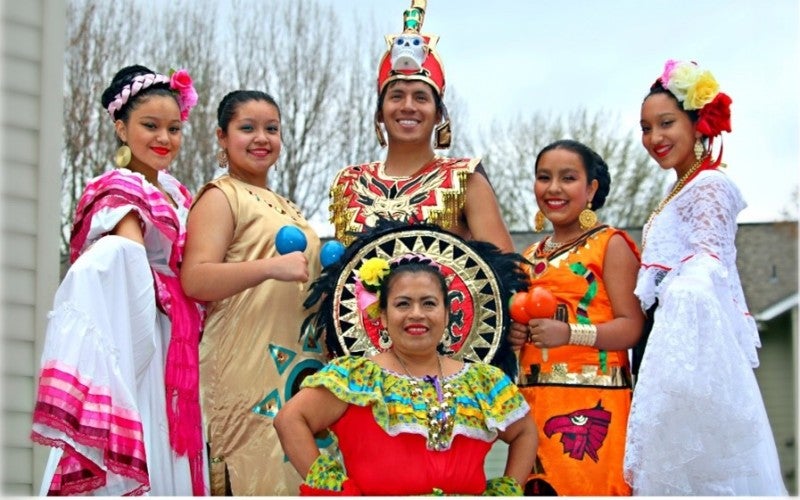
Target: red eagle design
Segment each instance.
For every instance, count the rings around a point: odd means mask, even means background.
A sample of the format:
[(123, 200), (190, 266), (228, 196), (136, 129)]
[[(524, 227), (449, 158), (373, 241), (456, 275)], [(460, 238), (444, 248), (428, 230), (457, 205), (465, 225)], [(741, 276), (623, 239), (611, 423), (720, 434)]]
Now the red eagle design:
[(545, 424), (544, 429), (545, 435), (549, 438), (556, 433), (562, 433), (560, 441), (563, 445), (565, 453), (569, 453), (569, 457), (581, 461), (586, 453), (593, 461), (598, 462), (598, 451), (605, 439), (611, 419), (611, 413), (603, 409), (600, 400), (594, 408), (577, 410), (569, 414), (550, 417)]

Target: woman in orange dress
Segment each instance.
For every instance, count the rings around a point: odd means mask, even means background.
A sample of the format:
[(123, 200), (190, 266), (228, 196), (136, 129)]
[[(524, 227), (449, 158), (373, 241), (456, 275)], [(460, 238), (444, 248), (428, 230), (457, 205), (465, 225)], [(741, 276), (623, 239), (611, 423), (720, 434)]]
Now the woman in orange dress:
[(545, 218), (553, 224), (553, 235), (528, 247), (523, 254), (532, 263), (527, 268), (533, 286), (545, 287), (554, 295), (558, 303), (555, 318), (532, 318), (527, 325), (514, 323), (511, 341), (520, 347), (520, 387), (529, 404), (540, 434), (536, 464), (526, 486), (526, 494), (591, 495), (629, 495), (631, 491), (622, 474), (626, 428), (632, 390), (627, 349), (636, 344), (641, 334), (644, 317), (633, 292), (639, 263), (637, 246), (625, 232), (599, 223), (592, 209), (602, 208), (610, 187), (608, 167), (599, 155), (578, 141), (562, 140), (546, 146), (536, 158), (534, 190), (539, 210), (536, 216), (537, 231), (543, 229)]

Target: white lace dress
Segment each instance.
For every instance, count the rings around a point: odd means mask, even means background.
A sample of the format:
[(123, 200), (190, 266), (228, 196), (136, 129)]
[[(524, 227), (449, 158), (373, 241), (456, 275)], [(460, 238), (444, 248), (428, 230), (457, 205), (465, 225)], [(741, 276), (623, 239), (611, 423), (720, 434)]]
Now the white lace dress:
[(629, 418), (624, 469), (626, 480), (632, 485), (635, 495), (786, 495), (773, 436), (753, 369), (758, 366), (756, 348), (760, 346), (756, 324), (747, 309), (736, 265), (736, 216), (746, 206), (739, 191), (722, 171), (702, 171), (644, 229), (646, 245), (635, 291), (645, 310), (658, 301), (653, 326), (642, 361)]

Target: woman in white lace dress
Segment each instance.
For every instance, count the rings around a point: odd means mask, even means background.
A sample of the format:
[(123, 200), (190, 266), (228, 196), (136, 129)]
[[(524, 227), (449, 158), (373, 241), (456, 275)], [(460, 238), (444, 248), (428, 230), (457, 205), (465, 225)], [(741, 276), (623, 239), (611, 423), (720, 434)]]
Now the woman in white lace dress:
[(678, 177), (674, 187), (654, 211), (643, 230), (641, 266), (635, 292), (654, 322), (641, 362), (628, 425), (624, 474), (636, 495), (785, 495), (775, 443), (753, 369), (759, 365), (756, 350), (760, 345), (756, 324), (746, 305), (736, 265), (735, 231), (737, 214), (746, 206), (738, 189), (721, 169), (721, 146), (716, 159), (712, 153), (712, 141), (724, 131), (730, 132), (730, 98), (720, 90), (713, 76), (694, 63), (669, 60), (641, 106), (642, 145), (663, 169), (673, 169)]

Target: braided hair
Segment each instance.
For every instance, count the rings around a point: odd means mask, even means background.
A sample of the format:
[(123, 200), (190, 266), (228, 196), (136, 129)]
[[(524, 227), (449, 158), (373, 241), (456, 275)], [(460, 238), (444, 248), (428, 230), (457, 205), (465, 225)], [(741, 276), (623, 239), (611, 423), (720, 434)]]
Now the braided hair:
[(113, 120), (121, 120), (127, 124), (131, 112), (135, 109), (150, 96), (155, 95), (170, 96), (180, 106), (177, 95), (171, 90), (169, 77), (157, 73), (143, 65), (132, 65), (120, 69), (114, 76), (111, 82), (101, 95), (101, 104), (109, 113)]

